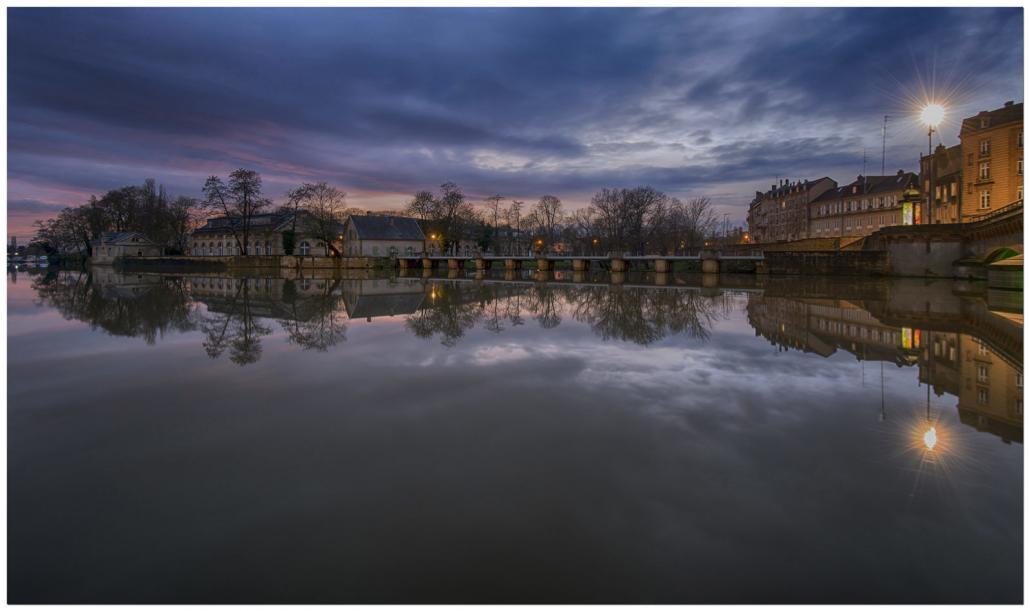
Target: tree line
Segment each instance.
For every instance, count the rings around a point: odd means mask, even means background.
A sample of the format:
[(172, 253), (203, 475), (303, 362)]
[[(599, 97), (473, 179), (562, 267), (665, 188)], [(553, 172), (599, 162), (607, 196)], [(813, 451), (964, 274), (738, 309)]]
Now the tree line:
[(587, 207), (567, 212), (561, 199), (552, 195), (544, 195), (529, 208), (523, 200), (513, 199), (505, 206), (506, 198), (495, 194), (484, 199), (485, 210), (477, 210), (456, 184), (448, 182), (441, 185), (439, 192), (418, 191), (406, 207), (404, 212), (421, 220), (429, 240), (445, 253), (463, 241), (475, 243), (480, 248), (502, 254), (511, 254), (534, 251), (568, 250), (577, 253), (630, 252), (672, 254), (700, 247), (716, 231), (717, 219), (712, 201), (705, 197), (694, 197), (685, 202), (648, 186), (642, 186), (631, 189), (602, 189), (595, 194)]
[[(521, 200), (492, 195), (484, 199), (485, 207), (479, 210), (457, 184), (445, 181), (437, 191), (418, 190), (400, 213), (419, 219), (432, 249), (446, 252), (467, 246), (500, 254), (552, 251), (566, 251), (580, 254), (614, 252), (673, 254), (700, 247), (715, 229), (717, 220), (711, 200), (697, 196), (685, 202), (646, 185), (630, 189), (604, 188), (594, 194), (587, 207), (568, 212), (559, 196), (544, 195), (530, 206)], [(240, 255), (250, 255), (255, 216), (272, 212), (291, 215), (293, 225), (283, 233), (284, 251), (291, 254), (298, 230), (325, 243), (328, 255), (341, 255), (336, 244), (347, 216), (362, 211), (347, 206), (347, 193), (325, 182), (304, 183), (286, 193), (285, 201), (278, 205), (265, 195), (260, 173), (241, 167), (224, 178), (212, 175), (203, 183), (201, 199), (183, 196), (172, 198), (151, 178), (139, 186), (125, 186), (91, 198), (85, 205), (61, 209), (55, 218), (36, 222), (36, 240), (60, 252), (88, 252), (92, 242), (105, 232), (138, 231), (175, 254), (186, 252), (190, 232), (208, 217), (221, 216), (231, 220), (225, 225)]]

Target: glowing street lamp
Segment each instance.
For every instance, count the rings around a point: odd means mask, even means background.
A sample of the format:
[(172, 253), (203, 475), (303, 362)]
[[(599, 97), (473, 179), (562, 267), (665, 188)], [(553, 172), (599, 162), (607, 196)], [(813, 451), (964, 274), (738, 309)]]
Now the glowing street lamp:
[(928, 127), (928, 166), (929, 180), (927, 198), (927, 223), (932, 224), (934, 189), (934, 178), (932, 136), (936, 128), (944, 119), (946, 112), (945, 107), (937, 103), (932, 102), (925, 105), (920, 114), (920, 119)]

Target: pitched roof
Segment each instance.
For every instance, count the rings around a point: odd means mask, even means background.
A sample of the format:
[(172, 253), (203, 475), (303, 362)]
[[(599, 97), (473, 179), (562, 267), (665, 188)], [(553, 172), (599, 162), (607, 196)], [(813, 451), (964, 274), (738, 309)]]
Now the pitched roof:
[(349, 318), (369, 318), (413, 314), (420, 308), (425, 298), (425, 294), (422, 291), (411, 293), (376, 295), (358, 295), (349, 297), (345, 296), (345, 303)]
[(143, 234), (138, 232), (102, 232), (100, 238), (94, 242), (106, 245), (113, 245), (125, 243), (138, 244), (157, 245)]
[[(982, 129), (989, 129), (1010, 123), (1019, 121), (1023, 121), (1023, 103), (1016, 104), (1007, 101), (1003, 107), (990, 111), (982, 111), (974, 116), (963, 119), (960, 131), (960, 137), (964, 136)], [(986, 120), (985, 124), (981, 123)]]
[[(892, 175), (859, 177), (851, 183), (825, 192), (810, 203), (830, 201), (835, 201), (843, 197), (887, 193), (906, 189), (912, 183), (918, 184), (918, 178), (916, 174), (911, 172), (901, 172)], [(856, 193), (851, 193), (854, 186), (860, 187)]]
[[(199, 228), (195, 229), (193, 233), (203, 233), (222, 232), (231, 227), (238, 227), (242, 225), (242, 217), (233, 217), (219, 216), (217, 217), (208, 218), (205, 225)], [(265, 213), (250, 216), (250, 228), (272, 227), (276, 227), (283, 223), (291, 218), (291, 213), (282, 214), (276, 213)]]
[(358, 239), (391, 240), (402, 240), (425, 241), (425, 236), (417, 221), (409, 217), (382, 215), (353, 215), (348, 219), (357, 233)]

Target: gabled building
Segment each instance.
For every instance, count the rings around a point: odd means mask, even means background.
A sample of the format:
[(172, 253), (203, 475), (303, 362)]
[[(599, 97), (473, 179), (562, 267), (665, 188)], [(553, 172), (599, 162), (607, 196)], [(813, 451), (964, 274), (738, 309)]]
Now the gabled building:
[(959, 135), (962, 154), (964, 160), (963, 179), (962, 221), (966, 222), (1023, 199), (1023, 103), (1016, 104), (1010, 101), (1005, 103), (1003, 107), (992, 111), (984, 111), (963, 120)]
[(962, 148), (960, 144), (950, 147), (938, 146), (932, 155), (922, 155), (920, 159), (920, 182), (924, 199), (930, 188), (930, 172), (932, 167), (933, 175), (932, 214), (928, 216), (933, 224), (959, 222), (962, 208), (963, 191), (962, 186), (963, 175)]
[(164, 249), (141, 233), (137, 232), (103, 232), (99, 238), (91, 243), (91, 261), (95, 264), (112, 264), (117, 257), (146, 257), (163, 255)]
[(426, 238), (417, 220), (409, 217), (386, 215), (367, 214), (350, 216), (345, 225), (343, 233), (343, 251), (346, 256), (363, 257), (384, 257), (402, 255), (417, 255), (426, 251)]
[(815, 238), (825, 237), (866, 236), (883, 227), (894, 225), (923, 224), (923, 214), (919, 199), (918, 178), (916, 174), (899, 170), (896, 174), (885, 176), (859, 176), (852, 183), (826, 191), (810, 203), (810, 224), (808, 237)]
[(837, 187), (837, 182), (827, 177), (823, 177), (814, 181), (804, 180), (793, 182), (785, 180), (771, 186), (770, 190), (764, 192), (757, 192), (749, 206), (748, 217), (749, 239), (755, 243), (766, 243), (804, 239), (809, 236), (809, 204), (824, 193)]
[[(305, 211), (299, 211), (295, 223), (293, 212), (259, 214), (250, 217), (247, 254), (254, 255), (274, 256), (287, 254), (284, 233), (294, 232), (292, 255), (317, 257), (338, 256), (341, 248), (343, 225), (338, 223), (327, 236), (322, 236), (312, 215)], [(193, 256), (236, 256), (242, 254), (240, 246), (242, 240), (243, 218), (219, 216), (207, 219), (206, 224), (192, 232), (188, 240), (189, 253)]]

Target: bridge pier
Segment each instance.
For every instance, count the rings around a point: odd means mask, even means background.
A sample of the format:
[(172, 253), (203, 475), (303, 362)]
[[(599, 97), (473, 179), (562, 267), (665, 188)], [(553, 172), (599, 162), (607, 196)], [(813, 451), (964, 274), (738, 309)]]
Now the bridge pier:
[(398, 258), (397, 260), (398, 266), (400, 270), (407, 270), (412, 262), (406, 259)]
[(478, 258), (475, 260), (476, 270), (486, 270), (490, 269), (492, 262), (482, 258)]
[(610, 259), (610, 272), (625, 272), (627, 269), (627, 264), (625, 260), (618, 258), (614, 257)]
[(655, 272), (663, 274), (666, 273), (671, 272), (672, 265), (669, 260), (661, 259), (656, 259), (654, 264), (655, 266)]
[(515, 259), (505, 259), (505, 270), (515, 270), (520, 268), (522, 261)]
[(428, 257), (424, 257), (422, 260), (423, 269), (431, 270), (434, 266), (435, 263), (434, 260)]
[(456, 258), (449, 258), (447, 261), (448, 265), (448, 269), (452, 270), (456, 270), (461, 269), (461, 265), (462, 261)]
[(572, 261), (573, 271), (578, 272), (582, 272), (587, 270), (589, 266), (589, 261), (582, 259), (573, 259)]
[(537, 271), (548, 271), (552, 269), (552, 262), (545, 258), (537, 258)]
[(702, 259), (702, 272), (706, 274), (717, 274), (720, 272), (720, 268), (719, 261), (713, 258), (707, 259)]

